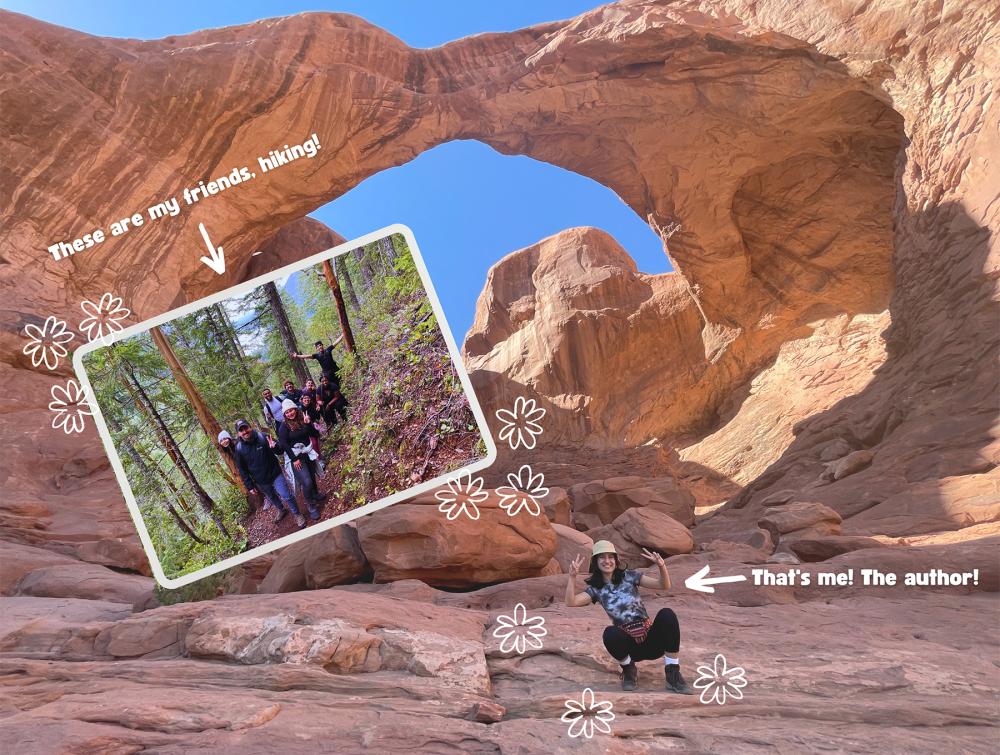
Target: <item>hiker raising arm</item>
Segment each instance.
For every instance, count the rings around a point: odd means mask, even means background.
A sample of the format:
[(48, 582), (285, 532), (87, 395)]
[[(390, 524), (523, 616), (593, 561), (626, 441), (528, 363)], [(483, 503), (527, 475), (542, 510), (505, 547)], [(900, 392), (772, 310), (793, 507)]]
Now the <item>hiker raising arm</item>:
[(577, 607), (599, 602), (613, 623), (604, 630), (603, 643), (607, 651), (621, 667), (622, 688), (627, 691), (638, 689), (637, 661), (663, 658), (666, 691), (688, 695), (693, 694), (680, 672), (679, 660), (680, 632), (678, 617), (671, 608), (662, 607), (651, 621), (639, 593), (639, 586), (665, 590), (671, 585), (664, 559), (657, 553), (643, 549), (643, 555), (658, 566), (659, 579), (647, 576), (638, 571), (627, 569), (620, 559), (612, 542), (602, 540), (594, 543), (590, 565), (590, 575), (586, 580), (588, 587), (584, 592), (576, 593), (574, 583), (584, 559), (579, 555), (571, 564), (566, 586), (565, 601), (568, 606)]
[(578, 555), (571, 564), (566, 587), (565, 598), (566, 605), (570, 607), (581, 607), (593, 604), (590, 597), (586, 592), (575, 593), (575, 580), (579, 573), (580, 566), (582, 565), (583, 559), (583, 555)]

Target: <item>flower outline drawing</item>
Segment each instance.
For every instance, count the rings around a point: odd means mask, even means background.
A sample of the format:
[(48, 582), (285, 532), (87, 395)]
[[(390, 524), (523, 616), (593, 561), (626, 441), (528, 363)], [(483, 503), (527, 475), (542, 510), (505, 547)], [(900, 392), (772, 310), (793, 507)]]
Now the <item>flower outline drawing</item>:
[(86, 389), (79, 385), (76, 380), (70, 379), (65, 386), (54, 385), (49, 392), (53, 400), (49, 403), (48, 408), (55, 413), (51, 425), (54, 429), (62, 429), (67, 434), (82, 432), (85, 426), (84, 416), (93, 416), (93, 410), (90, 404)]
[(567, 732), (571, 738), (582, 736), (588, 739), (592, 738), (597, 730), (607, 735), (611, 733), (611, 722), (615, 718), (610, 701), (595, 701), (594, 692), (589, 687), (584, 690), (580, 701), (568, 700), (564, 703), (567, 710), (561, 717), (562, 722), (569, 724)]
[(474, 520), (478, 520), (480, 516), (478, 505), (488, 497), (488, 493), (482, 489), (484, 483), (482, 477), (472, 478), (468, 471), (464, 471), (457, 477), (447, 481), (447, 488), (438, 490), (435, 495), (439, 503), (438, 510), (447, 515), (448, 521), (453, 521), (463, 514)]
[(529, 450), (534, 449), (537, 437), (544, 431), (540, 422), (547, 412), (544, 408), (537, 406), (535, 400), (518, 397), (515, 401), (513, 410), (503, 409), (496, 410), (495, 415), (503, 426), (498, 434), (500, 440), (508, 443), (509, 447), (514, 450), (522, 447)]
[(519, 655), (524, 653), (528, 646), (540, 650), (543, 646), (542, 639), (548, 632), (544, 627), (544, 617), (539, 616), (531, 617), (527, 616), (527, 610), (523, 603), (517, 603), (514, 608), (512, 616), (501, 615), (497, 616), (497, 626), (493, 632), (493, 636), (501, 640), (500, 650), (505, 653), (513, 650)]
[(54, 370), (58, 367), (60, 359), (68, 355), (66, 344), (74, 338), (75, 334), (68, 329), (67, 323), (53, 316), (49, 316), (41, 327), (30, 323), (24, 326), (24, 334), (29, 338), (29, 342), (22, 348), (22, 353), (31, 358), (33, 366), (38, 368), (43, 362), (47, 369)]
[(78, 328), (81, 332), (86, 333), (90, 342), (100, 339), (102, 343), (107, 343), (107, 337), (125, 328), (120, 321), (128, 317), (133, 313), (122, 305), (122, 299), (110, 293), (104, 293), (98, 303), (87, 300), (83, 301), (80, 306), (86, 316), (80, 323)]
[(541, 513), (540, 499), (548, 495), (549, 489), (544, 486), (544, 475), (540, 473), (535, 474), (530, 465), (525, 464), (521, 466), (517, 474), (509, 473), (507, 477), (509, 484), (498, 488), (496, 492), (501, 498), (500, 507), (506, 511), (508, 515), (512, 517), (518, 514), (522, 509), (527, 510), (530, 515), (537, 516)]
[(728, 667), (725, 656), (721, 653), (716, 655), (712, 666), (702, 664), (697, 667), (698, 677), (694, 682), (692, 686), (697, 689), (701, 689), (700, 700), (702, 704), (710, 704), (714, 702), (720, 705), (725, 705), (728, 696), (739, 700), (743, 698), (742, 688), (747, 687), (744, 668), (737, 666)]

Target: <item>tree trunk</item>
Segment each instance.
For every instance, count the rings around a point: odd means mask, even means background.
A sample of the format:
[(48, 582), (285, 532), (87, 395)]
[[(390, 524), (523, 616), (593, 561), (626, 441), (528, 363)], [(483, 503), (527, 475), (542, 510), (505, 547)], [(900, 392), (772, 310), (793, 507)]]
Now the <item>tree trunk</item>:
[(380, 240), (381, 249), (387, 263), (388, 273), (394, 275), (395, 273), (395, 268), (394, 266), (396, 255), (391, 235), (387, 236)]
[(192, 514), (191, 508), (184, 496), (183, 492), (176, 487), (169, 477), (155, 462), (152, 467), (154, 471), (174, 496), (183, 511), (187, 514)]
[(247, 491), (240, 475), (234, 458), (216, 448), (217, 439), (222, 428), (189, 376), (160, 327), (154, 326), (150, 331), (155, 345), (167, 363), (175, 379), (192, 406), (203, 430), (221, 458), (228, 472), (227, 478), (231, 484), (237, 485), (245, 496)]
[(371, 291), (374, 275), (364, 247), (356, 248), (352, 253), (358, 265), (363, 283), (363, 289), (365, 293)]
[(206, 311), (210, 325), (219, 342), (227, 352), (237, 368), (244, 384), (244, 404), (247, 409), (246, 419), (251, 420), (256, 413), (260, 413), (262, 424), (266, 424), (262, 402), (256, 394), (253, 378), (246, 364), (246, 357), (224, 308), (221, 304), (215, 304)]
[(335, 269), (336, 275), (342, 286), (343, 291), (346, 293), (347, 301), (356, 314), (360, 312), (360, 304), (353, 285), (346, 263), (344, 255), (340, 255), (335, 258)]
[[(171, 502), (164, 496), (163, 502), (165, 507), (182, 531), (186, 533), (190, 539), (201, 544), (207, 544), (193, 530), (189, 524), (183, 518)], [(153, 475), (148, 464), (130, 440), (125, 440), (125, 448), (144, 477), (153, 479)], [(178, 491), (158, 469), (163, 480), (167, 481), (176, 497)], [(159, 494), (164, 495), (162, 486)]]
[(192, 529), (188, 523), (182, 518), (180, 514), (174, 506), (168, 502), (165, 503), (166, 507), (168, 511), (172, 516), (180, 528), (187, 534), (189, 538), (200, 544), (206, 544)]
[(322, 263), (323, 272), (335, 303), (345, 344), (348, 350), (352, 353), (356, 353), (356, 348), (353, 335), (342, 295), (339, 283), (329, 260), (327, 260)]
[(177, 443), (136, 376), (131, 365), (124, 360), (124, 383), (129, 392), (151, 422), (156, 433), (166, 451), (194, 492), (202, 509), (226, 537), (232, 537), (215, 512), (214, 502), (198, 481)]
[[(276, 323), (283, 343), (289, 355), (299, 353), (298, 344), (276, 286), (272, 281), (264, 284), (263, 288)], [(311, 378), (310, 374), (303, 360), (291, 358), (292, 366), (301, 385)]]

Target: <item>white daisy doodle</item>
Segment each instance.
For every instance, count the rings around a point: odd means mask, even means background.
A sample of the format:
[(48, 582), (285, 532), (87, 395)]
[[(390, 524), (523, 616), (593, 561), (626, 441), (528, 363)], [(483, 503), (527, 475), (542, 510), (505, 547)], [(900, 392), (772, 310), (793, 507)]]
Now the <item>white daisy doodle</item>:
[(596, 730), (609, 735), (611, 731), (610, 722), (615, 718), (610, 701), (595, 702), (593, 690), (589, 687), (584, 690), (580, 703), (574, 700), (568, 700), (564, 703), (567, 710), (561, 717), (561, 721), (569, 723), (568, 731), (569, 737), (577, 737), (581, 735), (589, 739), (593, 737)]
[(69, 353), (65, 345), (75, 337), (73, 332), (67, 329), (67, 323), (50, 315), (40, 328), (32, 323), (24, 326), (24, 333), (30, 340), (23, 348), (22, 352), (31, 358), (33, 366), (37, 367), (43, 363), (50, 370), (55, 370), (58, 366), (60, 359)]
[(52, 421), (52, 428), (62, 428), (66, 434), (83, 432), (85, 424), (84, 417), (94, 415), (89, 401), (86, 390), (75, 381), (70, 379), (65, 388), (59, 385), (53, 386), (51, 390), (52, 400), (49, 404), (49, 408), (55, 415)]
[(534, 400), (518, 397), (515, 401), (513, 410), (500, 409), (495, 412), (495, 416), (500, 420), (503, 426), (499, 433), (500, 440), (507, 442), (512, 450), (522, 447), (530, 450), (535, 447), (536, 437), (543, 432), (543, 427), (539, 423), (546, 413), (545, 409), (538, 406)]
[(510, 473), (507, 478), (509, 485), (499, 487), (496, 491), (501, 497), (500, 507), (508, 512), (508, 516), (515, 516), (523, 509), (533, 516), (538, 516), (541, 512), (541, 506), (538, 501), (547, 495), (549, 491), (544, 485), (544, 477), (542, 473), (534, 474), (530, 465), (522, 465), (517, 474)]
[(729, 667), (723, 654), (716, 654), (713, 666), (701, 665), (697, 669), (699, 676), (693, 683), (694, 688), (702, 690), (700, 697), (701, 704), (710, 704), (714, 701), (720, 705), (725, 704), (727, 696), (731, 696), (738, 700), (743, 698), (742, 688), (746, 686), (745, 670), (739, 666)]
[(105, 338), (115, 332), (123, 330), (123, 326), (120, 321), (131, 315), (131, 311), (122, 305), (122, 298), (114, 296), (110, 293), (104, 293), (97, 304), (88, 300), (81, 303), (81, 308), (87, 316), (80, 323), (79, 330), (86, 333), (90, 342)]
[(543, 647), (542, 638), (548, 633), (544, 626), (544, 618), (540, 616), (528, 617), (526, 607), (521, 603), (517, 603), (512, 616), (501, 615), (497, 617), (497, 626), (493, 632), (493, 636), (501, 640), (500, 647), (501, 652), (509, 652), (513, 649), (519, 654), (523, 654), (528, 646), (538, 649)]
[(488, 493), (482, 489), (484, 484), (482, 477), (472, 478), (469, 472), (465, 471), (456, 478), (447, 481), (447, 488), (439, 490), (435, 493), (435, 497), (440, 501), (439, 510), (447, 515), (448, 520), (453, 520), (464, 513), (471, 519), (478, 521), (480, 514), (477, 504), (488, 498)]

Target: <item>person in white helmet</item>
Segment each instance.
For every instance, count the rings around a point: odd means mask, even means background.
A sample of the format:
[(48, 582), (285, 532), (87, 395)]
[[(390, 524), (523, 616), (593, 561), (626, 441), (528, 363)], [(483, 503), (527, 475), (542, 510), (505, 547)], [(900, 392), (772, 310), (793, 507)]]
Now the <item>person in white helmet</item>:
[(566, 604), (571, 607), (581, 607), (600, 602), (613, 623), (604, 630), (603, 639), (606, 648), (622, 669), (622, 686), (625, 691), (635, 690), (638, 685), (637, 661), (664, 658), (666, 691), (687, 695), (694, 694), (681, 674), (678, 657), (680, 638), (678, 618), (671, 608), (662, 608), (651, 621), (637, 588), (669, 589), (670, 581), (664, 560), (658, 553), (643, 549), (643, 555), (658, 566), (660, 576), (659, 580), (636, 571), (624, 568), (613, 544), (605, 539), (594, 543), (586, 591), (575, 593), (575, 582), (584, 558), (579, 555), (571, 564), (565, 595)]

